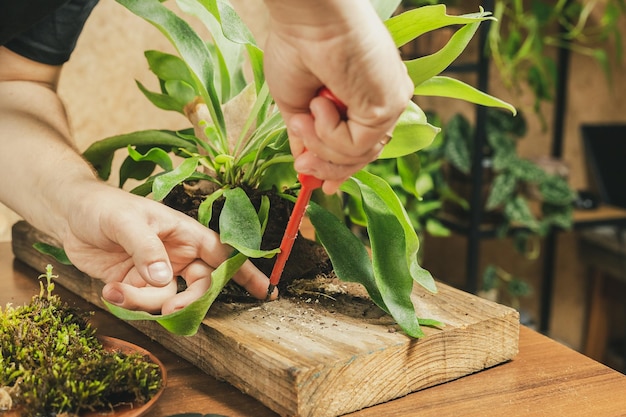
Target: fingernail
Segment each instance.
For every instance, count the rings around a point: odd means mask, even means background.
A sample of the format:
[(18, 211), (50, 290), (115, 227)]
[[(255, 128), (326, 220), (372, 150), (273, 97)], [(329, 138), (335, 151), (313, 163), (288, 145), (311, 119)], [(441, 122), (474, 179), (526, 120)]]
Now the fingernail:
[(164, 262), (156, 262), (148, 266), (148, 272), (150, 277), (155, 284), (162, 284), (164, 285), (168, 283), (172, 280), (172, 274), (168, 265)]
[(114, 304), (122, 304), (124, 301), (124, 297), (123, 293), (117, 290), (111, 290), (107, 293), (106, 300)]

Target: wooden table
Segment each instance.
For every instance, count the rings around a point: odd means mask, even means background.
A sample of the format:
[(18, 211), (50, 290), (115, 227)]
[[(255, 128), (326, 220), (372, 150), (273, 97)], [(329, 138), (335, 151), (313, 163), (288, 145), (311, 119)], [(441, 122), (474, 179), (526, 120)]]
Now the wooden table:
[[(514, 360), (487, 370), (444, 384), (423, 390), (399, 399), (351, 414), (351, 416), (418, 416), (422, 417), (471, 416), (595, 416), (626, 416), (626, 376), (612, 370), (527, 328), (523, 328), (520, 337), (520, 353)], [(163, 395), (149, 416), (163, 417), (181, 413), (219, 414), (230, 417), (245, 416), (263, 417), (276, 415), (255, 400), (227, 384), (208, 376), (126, 324), (101, 310), (96, 310), (93, 322), (101, 334), (122, 338), (152, 351), (167, 366), (169, 381)], [(0, 243), (0, 305), (25, 303), (40, 290), (36, 278), (39, 274), (19, 261), (14, 260), (9, 243)], [(57, 293), (67, 301), (87, 310), (94, 310), (93, 306), (58, 286)]]

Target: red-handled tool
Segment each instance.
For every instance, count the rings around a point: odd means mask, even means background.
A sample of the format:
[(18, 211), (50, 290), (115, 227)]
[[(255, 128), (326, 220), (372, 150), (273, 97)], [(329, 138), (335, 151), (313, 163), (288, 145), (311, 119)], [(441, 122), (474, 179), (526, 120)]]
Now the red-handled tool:
[[(298, 179), (301, 184), (301, 188), (291, 215), (287, 224), (286, 230), (280, 245), (280, 252), (277, 256), (273, 269), (270, 276), (270, 282), (267, 293), (267, 299), (269, 300), (280, 279), (296, 238), (305, 212), (311, 197), (313, 191), (322, 186), (323, 181), (313, 176), (305, 174), (298, 174)], [(326, 98), (332, 101), (336, 106), (343, 120), (347, 119), (347, 107), (338, 99), (334, 95), (331, 91), (324, 87), (319, 90), (318, 95)]]

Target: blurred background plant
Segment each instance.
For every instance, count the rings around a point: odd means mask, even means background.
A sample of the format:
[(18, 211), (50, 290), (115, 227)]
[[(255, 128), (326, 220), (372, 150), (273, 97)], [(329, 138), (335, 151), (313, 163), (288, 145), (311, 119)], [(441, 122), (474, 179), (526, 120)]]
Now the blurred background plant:
[[(572, 227), (573, 204), (577, 193), (568, 184), (566, 167), (557, 161), (546, 159), (533, 160), (521, 157), (517, 151), (517, 142), (526, 136), (526, 121), (522, 112), (515, 116), (488, 110), (486, 123), (487, 157), (483, 162), (484, 187), (481, 191), (485, 221), (493, 227), (498, 238), (510, 237), (517, 252), (532, 262), (539, 258), (542, 239), (554, 228), (566, 230)], [(465, 116), (456, 113), (442, 129), (444, 137), (443, 152), (446, 163), (444, 177), (455, 194), (466, 200), (469, 196), (471, 184), (470, 171), (474, 135), (474, 128)], [(497, 265), (491, 264), (484, 269), (480, 291), (486, 296), (519, 308), (519, 299), (532, 294), (532, 289), (525, 279)], [(445, 209), (440, 215), (446, 217), (450, 215), (457, 220), (468, 217), (467, 206), (458, 205)]]
[[(488, 153), (483, 172), (486, 181), (483, 190), (483, 208), (488, 225), (494, 228), (496, 237), (511, 237), (516, 250), (527, 259), (534, 260), (540, 256), (541, 240), (553, 226), (568, 230), (571, 226), (575, 191), (568, 185), (566, 172), (556, 172), (543, 161), (535, 161), (520, 157), (517, 152), (517, 143), (526, 135), (526, 118), (519, 112), (517, 116), (489, 108), (486, 126)], [(427, 117), (435, 125), (442, 129), (430, 146), (417, 153), (393, 160), (380, 160), (368, 165), (368, 170), (386, 179), (403, 202), (415, 229), (419, 232), (439, 237), (448, 236), (452, 233), (448, 226), (452, 223), (462, 224), (468, 218), (470, 185), (470, 167), (473, 147), (474, 129), (468, 118), (461, 114), (454, 114), (446, 124), (436, 114), (432, 113)], [(518, 308), (520, 298), (532, 294), (532, 289), (525, 279), (497, 265), (491, 264), (485, 269), (480, 290), (484, 295)], [(357, 226), (361, 226), (361, 220), (350, 212), (350, 221)]]
[(620, 19), (626, 12), (626, 2), (622, 0), (534, 0), (530, 1), (514, 0), (495, 0), (493, 14), (497, 20), (492, 23), (489, 33), (489, 51), (500, 76), (508, 88), (518, 92), (526, 85), (534, 95), (534, 111), (541, 117), (540, 106), (544, 102), (553, 100), (558, 71), (554, 55), (555, 48), (564, 48), (574, 53), (594, 57), (610, 84), (611, 80), (610, 64), (612, 59), (620, 63), (623, 58), (623, 43), (619, 32)]
[[(498, 75), (506, 87), (516, 95), (529, 90), (533, 95), (532, 109), (546, 127), (546, 122), (541, 112), (541, 104), (554, 100), (558, 71), (555, 52), (557, 48), (563, 48), (574, 53), (591, 57), (597, 62), (609, 83), (611, 82), (610, 68), (612, 60), (619, 63), (623, 62), (623, 42), (619, 30), (626, 12), (626, 0), (492, 0), (475, 2), (491, 11), (496, 20), (490, 23), (486, 53), (495, 65)], [(404, 8), (411, 8), (431, 4), (444, 4), (448, 6), (460, 6), (464, 4), (457, 0), (403, 0)]]

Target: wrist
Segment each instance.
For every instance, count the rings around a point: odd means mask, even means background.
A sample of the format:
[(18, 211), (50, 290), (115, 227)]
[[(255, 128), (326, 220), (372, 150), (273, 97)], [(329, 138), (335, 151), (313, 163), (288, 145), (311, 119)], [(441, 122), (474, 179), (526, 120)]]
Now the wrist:
[(358, 0), (318, 0), (314, 1), (306, 0), (264, 0), (272, 20), (272, 30), (278, 28), (292, 28), (299, 35), (310, 32), (321, 31), (331, 31), (342, 32), (350, 23), (350, 21), (365, 10), (371, 9), (371, 5), (368, 1)]
[(38, 202), (34, 203), (38, 210), (34, 213), (32, 221), (36, 227), (49, 234), (61, 242), (64, 242), (71, 229), (71, 218), (81, 212), (85, 211), (87, 204), (97, 204), (92, 197), (97, 194), (99, 187), (109, 187), (108, 185), (96, 178), (88, 165), (81, 160), (80, 164), (70, 164), (70, 169), (65, 169), (61, 175), (51, 176), (42, 181), (41, 194)]

